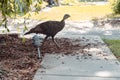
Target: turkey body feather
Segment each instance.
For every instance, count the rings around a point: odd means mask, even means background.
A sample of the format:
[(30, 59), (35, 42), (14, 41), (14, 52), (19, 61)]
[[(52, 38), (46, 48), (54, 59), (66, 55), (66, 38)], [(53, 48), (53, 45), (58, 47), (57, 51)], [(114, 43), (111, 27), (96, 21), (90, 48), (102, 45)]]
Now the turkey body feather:
[(49, 36), (55, 36), (58, 32), (62, 30), (65, 25), (65, 22), (52, 21), (48, 21), (39, 25), (36, 25), (41, 28), (42, 28), (41, 34), (42, 33)]

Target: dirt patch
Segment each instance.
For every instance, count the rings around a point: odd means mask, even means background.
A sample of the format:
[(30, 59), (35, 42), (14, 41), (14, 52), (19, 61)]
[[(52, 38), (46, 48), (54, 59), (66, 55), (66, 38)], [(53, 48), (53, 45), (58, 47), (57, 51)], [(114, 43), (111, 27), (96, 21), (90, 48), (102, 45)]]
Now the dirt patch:
[[(40, 64), (42, 60), (43, 59), (38, 59), (37, 50), (35, 46), (33, 46), (32, 41), (31, 39), (26, 39), (24, 43), (23, 40), (24, 39), (18, 38), (18, 35), (16, 34), (2, 35), (1, 33), (0, 38), (0, 80), (2, 79), (5, 80), (32, 80), (35, 73), (38, 68), (39, 66), (40, 68)], [(71, 54), (72, 53), (76, 50), (80, 49), (82, 54), (82, 52), (85, 47), (86, 46), (82, 46), (79, 44), (73, 44), (74, 42), (78, 42), (81, 40), (72, 40), (67, 38), (63, 38), (59, 39), (57, 38), (56, 40), (59, 45), (60, 45), (60, 49), (58, 49), (54, 43), (53, 43), (51, 39), (47, 40), (43, 46), (42, 45), (41, 51), (43, 58), (44, 56), (44, 54), (47, 53), (53, 54), (57, 53), (58, 54), (63, 53), (67, 55), (67, 54)]]

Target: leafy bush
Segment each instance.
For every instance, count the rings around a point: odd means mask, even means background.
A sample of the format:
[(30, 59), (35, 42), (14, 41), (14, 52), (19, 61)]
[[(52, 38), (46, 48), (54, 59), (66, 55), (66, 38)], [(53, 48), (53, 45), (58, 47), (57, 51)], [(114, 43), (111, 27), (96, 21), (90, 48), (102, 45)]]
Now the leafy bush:
[(7, 27), (7, 18), (14, 14), (16, 18), (16, 16), (17, 14), (22, 15), (23, 15), (30, 11), (31, 9), (31, 4), (32, 6), (34, 2), (35, 4), (35, 1), (37, 2), (36, 3), (34, 7), (37, 9), (35, 10), (40, 10), (40, 6), (41, 8), (40, 4), (42, 4), (42, 0), (5, 0), (0, 0), (0, 13), (2, 16), (2, 21), (0, 21), (0, 27), (4, 22), (5, 25), (4, 26), (7, 30), (8, 32), (9, 30)]
[(120, 0), (117, 0), (117, 1), (113, 3), (113, 10), (115, 14), (120, 14)]

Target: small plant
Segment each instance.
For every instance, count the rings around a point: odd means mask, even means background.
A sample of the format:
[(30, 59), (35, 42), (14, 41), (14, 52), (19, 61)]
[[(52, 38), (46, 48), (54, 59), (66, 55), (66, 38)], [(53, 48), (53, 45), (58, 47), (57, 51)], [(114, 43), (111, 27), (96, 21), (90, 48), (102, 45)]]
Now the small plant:
[(98, 24), (98, 22), (99, 18), (95, 17), (92, 19), (94, 25), (97, 26)]
[(93, 20), (91, 21), (98, 21), (100, 19), (96, 17), (95, 17), (91, 19)]

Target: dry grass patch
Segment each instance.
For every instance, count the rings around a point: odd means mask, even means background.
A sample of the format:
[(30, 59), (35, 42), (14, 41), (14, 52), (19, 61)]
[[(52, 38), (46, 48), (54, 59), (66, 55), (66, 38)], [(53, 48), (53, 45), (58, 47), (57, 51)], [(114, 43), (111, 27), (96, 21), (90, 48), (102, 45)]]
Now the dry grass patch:
[[(105, 4), (107, 5), (88, 5), (74, 6), (65, 6), (53, 7), (51, 8), (47, 11), (40, 11), (39, 14), (35, 14), (34, 12), (30, 13), (31, 14), (30, 18), (40, 20), (61, 20), (61, 18), (62, 18), (65, 13), (66, 15), (66, 13), (71, 15), (71, 18), (68, 20), (73, 21), (77, 21), (86, 20), (90, 20), (95, 17), (96, 17), (100, 18), (112, 13), (112, 10), (110, 4)], [(28, 15), (24, 16), (25, 17)]]

